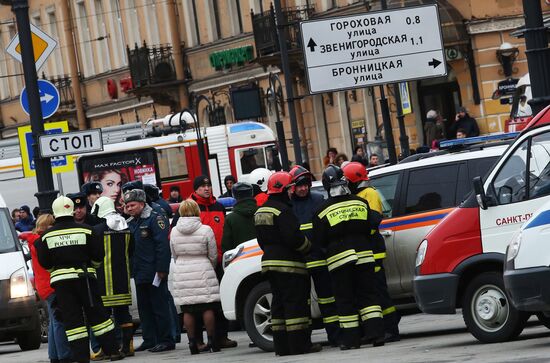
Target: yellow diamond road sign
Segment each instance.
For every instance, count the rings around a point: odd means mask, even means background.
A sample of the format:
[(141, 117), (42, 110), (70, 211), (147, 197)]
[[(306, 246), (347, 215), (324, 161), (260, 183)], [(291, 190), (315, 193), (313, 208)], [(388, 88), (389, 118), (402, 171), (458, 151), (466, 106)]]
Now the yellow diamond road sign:
[[(53, 51), (57, 45), (56, 40), (51, 37), (34, 25), (31, 24), (32, 41), (35, 61), (37, 71), (41, 68), (49, 56)], [(22, 62), (21, 53), (21, 47), (18, 34), (16, 34), (6, 49), (6, 52), (20, 62)]]

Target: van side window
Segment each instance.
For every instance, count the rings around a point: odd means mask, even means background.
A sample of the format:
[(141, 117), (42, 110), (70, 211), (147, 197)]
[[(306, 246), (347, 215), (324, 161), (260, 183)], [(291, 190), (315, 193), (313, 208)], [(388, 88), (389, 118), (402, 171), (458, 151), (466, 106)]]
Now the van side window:
[(374, 177), (370, 179), (370, 185), (374, 186), (379, 193), (381, 197), (382, 201), (383, 213), (384, 218), (388, 218), (392, 217), (393, 213), (393, 207), (395, 196), (396, 191), (399, 179), (399, 174), (392, 174), (388, 175), (379, 177)]
[(459, 165), (445, 165), (410, 171), (407, 192), (406, 207), (405, 211), (407, 214), (452, 207), (456, 206), (456, 194)]
[(496, 176), (490, 189), (488, 195), (495, 203), (501, 205), (525, 200), (525, 188), (526, 184), (525, 180), (528, 140), (524, 140), (520, 145), (506, 162)]
[(241, 168), (241, 174), (248, 174), (257, 168), (266, 168), (265, 155), (264, 149), (260, 147), (256, 148), (252, 148), (240, 150), (238, 156), (240, 160)]
[(174, 147), (163, 149), (157, 149), (157, 154), (160, 172), (161, 180), (165, 181), (168, 180), (180, 179), (188, 177), (188, 170), (187, 168), (185, 151), (183, 146), (178, 147)]
[(529, 167), (529, 200), (550, 194), (550, 134), (549, 132), (533, 137), (531, 147)]
[(16, 241), (14, 237), (13, 227), (9, 212), (5, 207), (0, 210), (0, 253), (3, 253), (16, 251)]

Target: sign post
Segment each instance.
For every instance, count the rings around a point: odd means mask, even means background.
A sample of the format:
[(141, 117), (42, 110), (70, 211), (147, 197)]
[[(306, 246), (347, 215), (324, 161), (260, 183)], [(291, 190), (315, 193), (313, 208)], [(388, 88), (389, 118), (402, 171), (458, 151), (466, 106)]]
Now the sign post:
[(411, 7), (334, 18), (305, 21), (301, 23), (302, 42), (306, 45), (303, 49), (308, 77), (309, 90), (312, 94), (420, 79), (446, 76), (447, 72), (437, 4)]

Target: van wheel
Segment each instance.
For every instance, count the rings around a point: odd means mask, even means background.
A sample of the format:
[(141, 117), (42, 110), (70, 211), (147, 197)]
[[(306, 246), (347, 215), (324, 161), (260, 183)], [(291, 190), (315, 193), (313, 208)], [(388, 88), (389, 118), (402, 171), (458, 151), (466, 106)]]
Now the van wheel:
[(48, 315), (46, 308), (42, 306), (38, 309), (41, 331), (41, 342), (43, 343), (47, 343), (48, 341), (49, 316)]
[(521, 312), (515, 309), (510, 302), (505, 292), (502, 276), (502, 273), (492, 272), (487, 272), (481, 274), (470, 281), (465, 291), (462, 303), (463, 317), (466, 325), (471, 334), (480, 341), (484, 343), (493, 343), (507, 341), (516, 338), (522, 331), (531, 313)]
[(20, 347), (22, 351), (35, 350), (40, 348), (42, 337), (42, 331), (39, 317), (37, 315), (35, 318), (34, 329), (30, 331), (26, 331), (20, 332), (17, 336), (17, 342)]
[(264, 281), (257, 285), (251, 290), (246, 299), (243, 312), (245, 328), (249, 337), (257, 347), (265, 351), (272, 352), (274, 349), (272, 329), (271, 318), (271, 313), (272, 293), (268, 282)]
[(537, 312), (536, 315), (540, 323), (542, 323), (545, 327), (550, 329), (550, 316), (547, 315), (543, 312)]

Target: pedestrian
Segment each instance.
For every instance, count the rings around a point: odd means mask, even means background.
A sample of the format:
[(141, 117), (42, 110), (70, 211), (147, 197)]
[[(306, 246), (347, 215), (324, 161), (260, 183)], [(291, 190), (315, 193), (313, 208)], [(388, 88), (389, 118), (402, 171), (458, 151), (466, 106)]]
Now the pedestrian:
[(34, 277), (34, 284), (37, 292), (41, 299), (47, 303), (48, 314), (49, 318), (48, 333), (48, 355), (51, 362), (66, 363), (72, 362), (71, 348), (68, 341), (64, 326), (60, 318), (60, 313), (55, 291), (50, 285), (50, 273), (42, 267), (39, 263), (36, 250), (35, 243), (46, 231), (52, 227), (55, 221), (53, 215), (49, 214), (43, 214), (37, 218), (35, 229), (31, 232), (20, 233), (19, 238), (27, 241), (31, 256), (31, 260)]
[(459, 128), (458, 130), (457, 128), (456, 135), (456, 139), (460, 139), (468, 137), (467, 136), (466, 132), (463, 128)]
[(256, 201), (253, 196), (253, 186), (248, 183), (240, 182), (233, 185), (232, 193), (237, 202), (234, 206), (231, 213), (227, 216), (224, 224), (222, 240), (222, 251), (223, 253), (236, 247), (243, 242), (256, 238), (256, 233), (254, 223), (254, 214), (257, 209)]
[(527, 102), (527, 97), (526, 95), (522, 95), (519, 100), (518, 109), (516, 113), (517, 118), (518, 117), (525, 117), (532, 116), (532, 110), (530, 106)]
[(336, 161), (336, 157), (338, 154), (337, 148), (331, 147), (327, 150), (325, 157), (323, 158), (323, 162), (325, 167), (330, 164), (334, 164)]
[[(386, 257), (386, 247), (384, 238), (377, 228), (372, 235), (372, 245), (375, 263), (375, 280), (374, 280), (382, 310), (385, 335), (385, 342), (389, 342), (400, 341), (399, 326), (400, 317), (388, 292), (387, 284), (384, 266), (384, 261)], [(348, 181), (351, 193), (356, 195), (367, 201), (372, 216), (376, 214), (376, 219), (382, 220), (383, 216), (383, 204), (379, 193), (374, 186), (369, 184), (368, 172), (361, 164), (355, 163), (349, 163), (343, 170), (345, 176)]]
[[(212, 194), (212, 185), (209, 177), (202, 175), (195, 178), (193, 182), (194, 193), (189, 197), (198, 204), (201, 212), (200, 217), (202, 223), (211, 227), (214, 233), (218, 250), (217, 257), (216, 274), (220, 282), (223, 275), (222, 258), (223, 255), (221, 245), (223, 234), (223, 229), (225, 218), (225, 209), (216, 199)], [(221, 348), (232, 348), (237, 346), (237, 342), (228, 338), (228, 322), (221, 312), (216, 315), (217, 338)], [(172, 221), (172, 229), (176, 225), (179, 218), (179, 210)], [(197, 339), (201, 349), (205, 346), (198, 337)]]
[(55, 220), (53, 227), (46, 231), (35, 243), (38, 260), (41, 266), (50, 271), (50, 284), (55, 290), (67, 337), (72, 350), (73, 359), (78, 362), (90, 362), (87, 323), (91, 328), (104, 352), (113, 361), (124, 359), (124, 355), (119, 351), (114, 332), (114, 324), (105, 311), (102, 302), (98, 289), (95, 269), (101, 265), (105, 254), (98, 236), (93, 233), (90, 227), (76, 223), (73, 218), (74, 206), (72, 200), (64, 196), (60, 196), (51, 204)]
[(171, 322), (172, 316), (169, 303), (169, 295), (167, 283), (170, 261), (170, 250), (168, 236), (169, 227), (166, 218), (152, 209), (146, 202), (146, 196), (144, 191), (140, 189), (135, 189), (124, 192), (124, 200), (126, 213), (130, 216), (127, 223), (133, 236), (135, 245), (132, 268), (136, 289), (138, 308), (142, 330), (143, 343), (134, 351), (138, 352), (146, 350), (156, 353), (175, 349), (174, 337), (171, 331)]
[(66, 196), (72, 200), (74, 204), (74, 218), (75, 222), (81, 224), (85, 224), (89, 226), (94, 226), (97, 222), (97, 220), (92, 213), (88, 213), (87, 206), (87, 200), (85, 192), (78, 192), (76, 193), (68, 193)]
[(36, 206), (35, 206), (32, 211), (32, 214), (35, 221), (36, 221), (36, 220), (40, 214), (40, 207)]
[(439, 116), (438, 112), (434, 110), (429, 110), (427, 113), (425, 123), (424, 121), (425, 144), (427, 145), (431, 145), (433, 141), (437, 139), (436, 132), (437, 134), (437, 124)]
[(351, 161), (354, 161), (359, 162), (365, 165), (366, 167), (367, 163), (367, 162), (365, 158), (365, 153), (363, 147), (360, 145), (359, 145), (354, 148), (354, 149)]
[(480, 132), (479, 128), (475, 119), (470, 116), (467, 112), (466, 108), (462, 107), (458, 107), (458, 112), (455, 117), (455, 121), (451, 128), (452, 130), (452, 134), (456, 135), (458, 129), (464, 129), (465, 133), (466, 133), (466, 137), (472, 137), (479, 136)]
[(200, 314), (207, 332), (208, 340), (207, 346), (203, 350), (215, 352), (221, 351), (216, 336), (216, 312), (221, 311), (219, 291), (219, 284), (215, 270), (217, 263), (217, 246), (214, 234), (210, 226), (201, 223), (199, 206), (192, 198), (182, 202), (179, 209), (180, 218), (171, 233), (170, 246), (175, 264), (173, 268), (173, 291), (175, 303), (181, 305), (181, 309), (184, 315), (184, 324), (188, 335), (190, 354), (199, 354), (197, 335), (202, 335), (202, 331), (196, 331), (195, 315)]
[(379, 157), (378, 155), (373, 153), (374, 154), (371, 154), (369, 158), (369, 162), (368, 167), (375, 167), (379, 165)]
[(252, 184), (254, 191), (254, 199), (256, 200), (257, 206), (261, 206), (266, 202), (268, 198), (267, 191), (267, 187), (269, 178), (273, 172), (265, 168), (258, 168), (253, 170), (248, 177), (248, 181)]
[(20, 207), (19, 212), (19, 220), (15, 225), (15, 229), (20, 232), (23, 232), (32, 231), (35, 225), (35, 221), (31, 213), (30, 208), (26, 205), (24, 205)]
[(334, 165), (341, 166), (344, 162), (348, 161), (347, 155), (342, 153), (336, 156)]
[[(111, 198), (102, 195), (94, 204), (93, 210), (98, 222), (94, 227), (94, 232), (103, 238), (103, 243), (105, 250), (105, 254), (102, 266), (97, 269), (99, 288), (102, 300), (108, 314), (114, 317), (115, 323), (122, 333), (121, 349), (125, 356), (134, 356), (133, 335), (133, 321), (128, 307), (132, 304), (132, 295), (130, 285), (131, 272), (130, 265), (134, 249), (134, 239), (129, 229), (125, 218), (116, 211), (115, 204)], [(95, 360), (99, 360), (103, 353), (101, 349)]]
[(174, 185), (170, 187), (170, 195), (168, 201), (170, 203), (181, 203), (182, 199), (180, 194), (181, 194), (179, 186), (175, 185)]
[(13, 209), (11, 212), (11, 216), (13, 224), (15, 225), (20, 219), (20, 209)]
[[(374, 282), (374, 271), (375, 263), (371, 244), (369, 241), (372, 229), (368, 204), (362, 198), (352, 195), (342, 170), (337, 166), (329, 165), (322, 177), (323, 186), (328, 194), (328, 199), (317, 209), (313, 218), (313, 228), (314, 242), (327, 251), (327, 267), (331, 275), (340, 325), (340, 349), (345, 350), (359, 347), (361, 343), (361, 335), (365, 336), (372, 341), (374, 346), (384, 345), (384, 332), (381, 307), (378, 302), (378, 296)], [(361, 334), (361, 324), (363, 329), (363, 334)]]
[(224, 185), (226, 188), (226, 192), (221, 195), (220, 198), (227, 197), (232, 197), (232, 193), (231, 192), (233, 185), (237, 182), (235, 177), (232, 175), (227, 175), (224, 179)]
[(91, 181), (86, 183), (81, 186), (81, 192), (85, 193), (88, 202), (86, 206), (87, 210), (87, 213), (91, 214), (91, 208), (95, 202), (101, 195), (103, 192), (103, 187), (101, 183), (96, 181)]
[(172, 209), (169, 204), (169, 203), (160, 197), (160, 192), (159, 188), (155, 185), (151, 184), (143, 184), (143, 189), (146, 194), (148, 204), (155, 203), (163, 210), (165, 215), (168, 219), (173, 217), (173, 213)]
[(268, 191), (269, 197), (266, 203), (255, 212), (255, 222), (258, 244), (263, 251), (262, 262), (262, 272), (269, 282), (273, 296), (271, 304), (271, 318), (275, 355), (282, 356), (321, 351), (321, 346), (311, 344), (310, 315), (310, 309), (308, 303), (310, 296), (310, 279), (307, 273), (305, 255), (310, 251), (311, 243), (301, 232), (299, 222), (293, 211), (288, 192), (292, 184), (292, 176), (287, 172), (276, 172), (268, 179)]
[[(338, 314), (336, 308), (334, 295), (332, 289), (332, 281), (327, 266), (326, 257), (319, 245), (313, 243), (310, 252), (306, 256), (306, 268), (313, 281), (325, 329), (327, 333), (329, 343), (333, 346), (338, 346), (339, 342), (338, 338), (339, 328)], [(294, 213), (297, 217), (300, 224), (300, 229), (310, 241), (313, 241), (313, 233), (312, 218), (315, 211), (324, 201), (324, 196), (320, 193), (311, 191), (312, 180), (311, 173), (306, 169), (299, 166), (295, 166), (289, 171), (292, 176), (293, 188), (291, 199)]]

